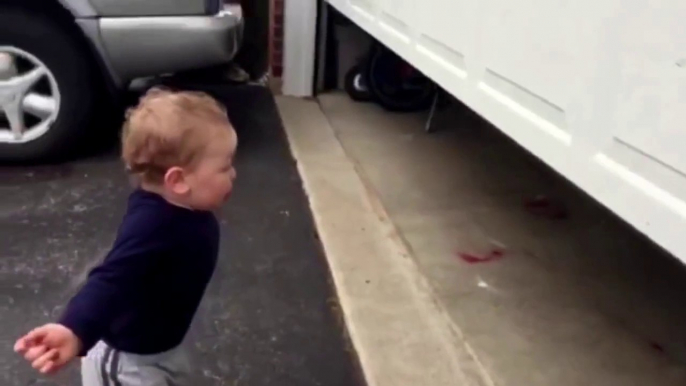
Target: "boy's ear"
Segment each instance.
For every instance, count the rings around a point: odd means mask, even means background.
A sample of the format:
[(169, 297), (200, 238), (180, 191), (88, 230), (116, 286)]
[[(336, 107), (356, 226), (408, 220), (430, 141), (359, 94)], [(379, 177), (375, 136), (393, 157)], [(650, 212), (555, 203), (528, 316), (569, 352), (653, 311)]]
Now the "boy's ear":
[(164, 184), (167, 189), (174, 193), (178, 195), (183, 195), (187, 194), (190, 188), (185, 178), (184, 169), (175, 166), (168, 169), (164, 176)]

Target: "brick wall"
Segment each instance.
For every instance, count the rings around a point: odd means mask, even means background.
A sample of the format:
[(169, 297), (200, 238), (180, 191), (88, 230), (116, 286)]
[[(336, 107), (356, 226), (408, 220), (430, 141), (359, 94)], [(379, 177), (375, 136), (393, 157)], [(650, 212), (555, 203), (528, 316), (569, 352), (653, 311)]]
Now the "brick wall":
[(284, 4), (285, 0), (270, 0), (271, 6), (270, 39), (269, 46), (270, 58), (270, 67), (272, 77), (280, 78), (283, 73), (283, 45), (284, 23)]

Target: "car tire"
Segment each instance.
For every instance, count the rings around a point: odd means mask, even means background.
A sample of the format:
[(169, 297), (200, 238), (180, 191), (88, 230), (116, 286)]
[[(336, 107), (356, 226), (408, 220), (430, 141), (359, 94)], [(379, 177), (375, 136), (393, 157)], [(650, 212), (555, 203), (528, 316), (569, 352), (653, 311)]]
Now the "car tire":
[(366, 82), (366, 74), (364, 68), (360, 65), (355, 65), (346, 73), (344, 81), (344, 88), (346, 92), (352, 100), (360, 102), (367, 102), (372, 100), (372, 96), (367, 87)]
[(59, 104), (56, 115), (49, 128), (45, 133), (30, 141), (19, 143), (0, 142), (0, 160), (25, 162), (67, 157), (81, 144), (89, 127), (90, 120), (96, 107), (97, 83), (93, 66), (88, 51), (73, 32), (51, 17), (19, 8), (0, 6), (0, 53), (11, 48), (20, 50), (34, 56), (47, 68), (55, 81), (59, 95)]
[(389, 88), (396, 88), (398, 82), (392, 83), (385, 82), (385, 78), (397, 74), (398, 67), (401, 63), (405, 67), (409, 67), (416, 72), (417, 70), (392, 51), (380, 43), (376, 43), (371, 48), (367, 66), (366, 84), (369, 91), (377, 103), (387, 111), (396, 112), (412, 112), (424, 110), (430, 107), (437, 90), (435, 83), (423, 75), (416, 77), (421, 79), (420, 86), (411, 92), (405, 90), (397, 93), (389, 91)]

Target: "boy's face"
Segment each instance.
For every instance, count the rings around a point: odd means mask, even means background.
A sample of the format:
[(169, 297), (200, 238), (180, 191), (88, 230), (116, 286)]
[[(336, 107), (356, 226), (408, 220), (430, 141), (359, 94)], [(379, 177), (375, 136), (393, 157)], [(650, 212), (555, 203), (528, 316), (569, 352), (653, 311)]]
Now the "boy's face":
[(178, 190), (178, 186), (170, 188), (177, 191), (176, 195), (178, 203), (194, 209), (211, 211), (220, 208), (228, 199), (233, 187), (233, 183), (236, 177), (236, 172), (233, 165), (233, 161), (237, 143), (235, 134), (213, 141), (206, 149), (204, 154), (193, 168), (183, 170), (182, 192)]

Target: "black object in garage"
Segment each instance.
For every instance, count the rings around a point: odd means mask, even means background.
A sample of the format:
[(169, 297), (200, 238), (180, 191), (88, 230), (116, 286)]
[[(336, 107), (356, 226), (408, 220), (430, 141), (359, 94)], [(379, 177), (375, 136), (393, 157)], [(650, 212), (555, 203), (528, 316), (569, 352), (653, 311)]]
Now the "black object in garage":
[(268, 69), (268, 45), (270, 22), (270, 11), (269, 0), (231, 0), (232, 3), (240, 3), (243, 9), (245, 21), (245, 26), (243, 43), (241, 48), (234, 61), (250, 74), (251, 79), (257, 79), (264, 75)]

